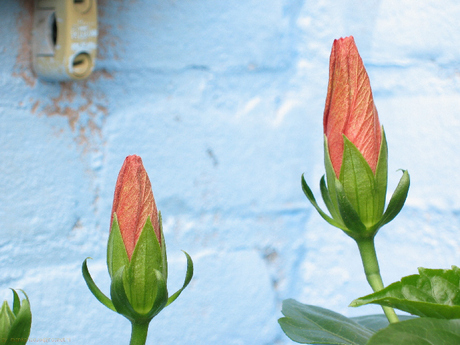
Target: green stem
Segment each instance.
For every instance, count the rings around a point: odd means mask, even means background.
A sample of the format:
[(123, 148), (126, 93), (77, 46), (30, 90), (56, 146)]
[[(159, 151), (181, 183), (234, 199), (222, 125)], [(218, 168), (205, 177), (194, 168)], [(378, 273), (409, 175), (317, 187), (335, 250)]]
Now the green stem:
[[(358, 246), (367, 280), (372, 288), (374, 292), (381, 291), (384, 287), (383, 282), (381, 276), (373, 238), (369, 239), (362, 239), (357, 241)], [(392, 323), (398, 322), (399, 320), (393, 308), (384, 306), (382, 308), (389, 322)]]
[(149, 323), (141, 323), (132, 322), (132, 331), (130, 345), (145, 345), (148, 331)]

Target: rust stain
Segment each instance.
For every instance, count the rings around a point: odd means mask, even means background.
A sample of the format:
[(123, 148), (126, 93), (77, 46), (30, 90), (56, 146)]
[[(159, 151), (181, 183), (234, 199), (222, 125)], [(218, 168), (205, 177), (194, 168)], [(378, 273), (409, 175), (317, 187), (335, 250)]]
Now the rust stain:
[(15, 77), (20, 77), (25, 81), (28, 86), (33, 87), (36, 83), (36, 78), (32, 71), (32, 56), (31, 45), (32, 39), (33, 17), (34, 4), (33, 0), (20, 0), (21, 7), (21, 11), (17, 18), (17, 26), (19, 34), (20, 46), (16, 59), (16, 67), (12, 75)]
[(32, 109), (31, 108), (32, 113), (36, 113), (38, 107), (40, 103), (37, 99), (33, 104)]
[(110, 8), (114, 8), (118, 18), (119, 16), (129, 10), (127, 3), (132, 3), (137, 1), (135, 0), (121, 0), (117, 1), (111, 0), (98, 0), (98, 21), (99, 25), (98, 30), (98, 59), (103, 60), (110, 59), (119, 60), (120, 58), (119, 52), (122, 45), (122, 42), (119, 37), (115, 32), (115, 30), (122, 30), (121, 25), (114, 26), (113, 23), (119, 23), (119, 20), (114, 20), (113, 15), (110, 10)]
[(63, 82), (58, 84), (59, 88), (59, 95), (50, 98), (35, 100), (32, 105), (31, 112), (40, 116), (44, 115), (50, 117), (57, 116), (66, 118), (71, 129), (76, 135), (75, 139), (78, 144), (83, 146), (85, 152), (90, 150), (94, 143), (94, 139), (101, 137), (102, 124), (108, 115), (108, 101), (105, 95), (101, 90), (94, 89), (90, 86), (100, 78), (113, 78), (107, 71), (96, 71), (90, 78), (84, 81), (74, 82)]

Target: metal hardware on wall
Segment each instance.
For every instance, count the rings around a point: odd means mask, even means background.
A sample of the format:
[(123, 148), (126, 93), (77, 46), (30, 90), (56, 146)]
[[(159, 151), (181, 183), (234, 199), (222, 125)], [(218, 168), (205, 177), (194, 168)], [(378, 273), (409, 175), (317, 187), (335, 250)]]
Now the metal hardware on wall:
[(52, 81), (59, 81), (85, 79), (90, 75), (94, 68), (96, 60), (98, 27), (97, 18), (97, 0), (35, 0), (33, 42), (33, 68), (39, 78)]

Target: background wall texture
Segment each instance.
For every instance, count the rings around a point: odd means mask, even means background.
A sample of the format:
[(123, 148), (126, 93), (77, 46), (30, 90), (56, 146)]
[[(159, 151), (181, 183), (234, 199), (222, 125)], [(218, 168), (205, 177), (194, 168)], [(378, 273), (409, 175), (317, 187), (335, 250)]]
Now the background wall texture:
[(195, 259), (195, 278), (179, 299), (153, 320), (147, 344), (233, 345), (292, 344), (277, 325), (283, 298), (294, 298), (304, 303), (320, 305), (351, 316), (381, 312), (378, 307), (347, 308), (353, 298), (369, 293), (355, 243), (340, 231), (326, 224), (314, 211), (300, 190), (301, 173), (319, 196), (318, 182), (323, 173), (322, 118), (328, 79), (328, 61), (333, 39), (353, 34), (368, 71), (381, 122), (385, 126), (389, 147), (389, 191), (394, 189), (400, 177), (399, 167), (410, 170), (412, 184), (406, 206), (396, 220), (383, 228), (375, 240), (385, 283), (416, 272), (417, 267), (448, 268), (460, 260), (459, 136), (460, 130), (460, 3), (456, 0), (371, 0), (363, 1), (341, 0), (245, 0), (99, 0), (99, 53), (96, 71), (86, 82), (52, 83), (38, 80), (31, 69), (31, 43), (33, 0), (1, 0), (0, 9), (0, 297), (12, 300), (8, 287), (24, 289), (29, 295), (33, 313), (32, 338), (67, 338), (76, 344), (127, 344), (130, 332), (129, 321), (103, 307), (90, 293), (81, 276), (80, 263), (90, 255), (89, 268), (98, 284), (108, 293), (109, 281), (105, 260), (112, 197), (118, 172), (127, 154), (140, 154), (149, 173), (158, 207), (162, 211), (170, 264), (170, 291), (180, 288), (185, 269), (184, 249)]

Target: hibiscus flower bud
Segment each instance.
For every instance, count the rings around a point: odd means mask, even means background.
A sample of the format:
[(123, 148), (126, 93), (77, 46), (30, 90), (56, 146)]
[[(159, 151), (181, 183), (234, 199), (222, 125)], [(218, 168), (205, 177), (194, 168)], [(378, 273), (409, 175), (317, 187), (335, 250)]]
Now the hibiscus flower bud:
[(373, 238), (380, 227), (392, 220), (400, 211), (407, 196), (409, 185), (409, 173), (405, 171), (385, 211), (388, 168), (387, 164), (388, 152), (385, 134), (380, 124), (373, 98), (369, 78), (352, 36), (334, 41), (330, 59), (329, 82), (323, 121), (324, 131), (325, 162), (327, 185), (323, 176), (320, 183), (321, 192), (324, 202), (330, 213), (330, 217), (319, 208), (310, 189), (302, 176), (303, 191), (323, 218), (331, 224), (343, 230), (354, 239)]
[(111, 215), (111, 228), (112, 226), (115, 213), (129, 260), (131, 258), (136, 244), (143, 228), (149, 216), (158, 241), (161, 246), (161, 234), (159, 225), (158, 214), (149, 178), (142, 162), (141, 157), (135, 155), (131, 155), (126, 158), (118, 176), (116, 184)]
[(111, 227), (107, 250), (107, 262), (109, 274), (112, 280), (110, 291), (111, 299), (102, 293), (96, 285), (89, 274), (85, 259), (82, 269), (84, 278), (90, 290), (99, 301), (112, 310), (122, 314), (132, 322), (133, 328), (132, 337), (136, 337), (136, 344), (145, 342), (149, 322), (165, 307), (175, 300), (189, 283), (193, 275), (193, 264), (189, 255), (184, 252), (187, 258), (187, 271), (183, 287), (168, 298), (167, 281), (168, 274), (166, 248), (162, 226), (161, 214), (157, 210), (149, 178), (139, 156), (132, 155), (127, 157), (119, 173), (115, 189), (111, 218)]
[(16, 291), (12, 290), (14, 296), (13, 305), (13, 309), (10, 308), (7, 301), (4, 302), (0, 310), (0, 343), (11, 343), (23, 345), (27, 343), (30, 332), (32, 317), (29, 301), (27, 295), (23, 292), (26, 298), (21, 301)]
[(329, 82), (323, 121), (325, 134), (327, 141), (330, 158), (337, 177), (339, 177), (341, 168), (344, 148), (344, 136), (355, 145), (370, 166), (371, 170), (375, 173), (381, 145), (381, 128), (371, 89), (369, 78), (352, 36), (334, 41), (330, 58)]

